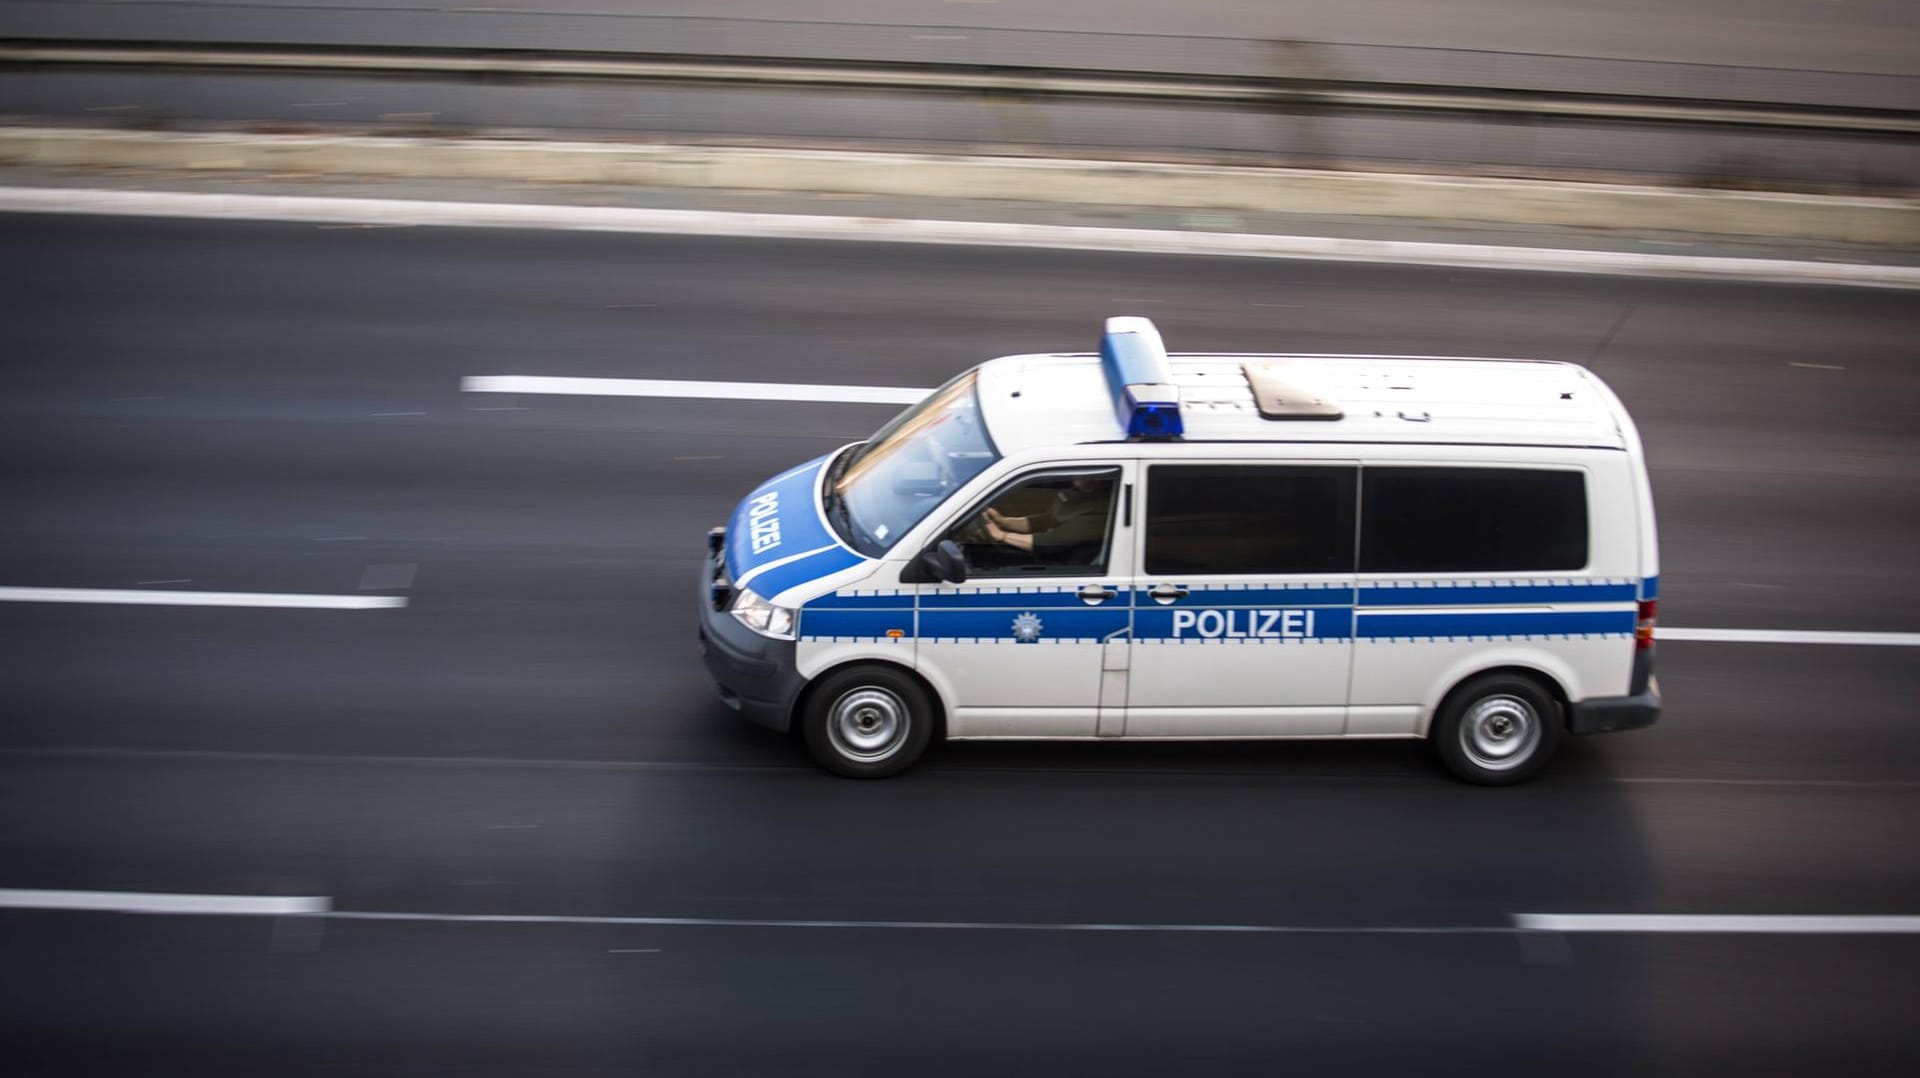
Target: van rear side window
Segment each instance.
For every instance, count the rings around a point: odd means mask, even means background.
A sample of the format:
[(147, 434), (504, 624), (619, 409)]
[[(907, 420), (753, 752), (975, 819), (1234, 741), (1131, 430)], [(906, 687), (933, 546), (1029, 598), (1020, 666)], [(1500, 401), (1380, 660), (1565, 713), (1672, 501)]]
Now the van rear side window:
[(1352, 572), (1355, 469), (1349, 466), (1154, 465), (1149, 468), (1145, 562), (1147, 572), (1156, 575), (1326, 573)]
[(1588, 510), (1584, 472), (1538, 469), (1369, 467), (1364, 469), (1360, 569), (1363, 573), (1567, 570), (1584, 569), (1589, 559)]

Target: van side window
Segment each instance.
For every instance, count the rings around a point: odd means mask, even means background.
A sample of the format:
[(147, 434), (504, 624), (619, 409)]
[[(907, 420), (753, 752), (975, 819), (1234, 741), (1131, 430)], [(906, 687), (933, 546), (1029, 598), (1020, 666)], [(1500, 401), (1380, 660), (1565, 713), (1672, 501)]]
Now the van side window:
[(1148, 468), (1145, 555), (1145, 569), (1151, 575), (1327, 573), (1352, 572), (1354, 563), (1355, 469), (1349, 466), (1155, 465)]
[(1120, 478), (1118, 468), (1085, 468), (1027, 476), (997, 492), (946, 536), (962, 545), (970, 575), (979, 577), (1105, 573), (1108, 560)]
[(1588, 561), (1588, 510), (1584, 474), (1578, 471), (1496, 468), (1368, 467), (1364, 469), (1360, 568), (1363, 573), (1570, 570), (1584, 568)]

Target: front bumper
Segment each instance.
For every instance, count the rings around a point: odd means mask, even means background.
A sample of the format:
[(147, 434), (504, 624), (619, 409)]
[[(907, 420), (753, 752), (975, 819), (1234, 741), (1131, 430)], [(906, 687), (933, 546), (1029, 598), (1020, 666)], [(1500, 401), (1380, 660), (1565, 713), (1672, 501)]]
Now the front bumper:
[(724, 552), (710, 554), (703, 563), (698, 590), (698, 640), (704, 662), (722, 701), (755, 722), (782, 732), (790, 729), (794, 705), (806, 681), (796, 670), (796, 642), (772, 639), (753, 632), (724, 610), (715, 610), (712, 587), (716, 572), (721, 568)]

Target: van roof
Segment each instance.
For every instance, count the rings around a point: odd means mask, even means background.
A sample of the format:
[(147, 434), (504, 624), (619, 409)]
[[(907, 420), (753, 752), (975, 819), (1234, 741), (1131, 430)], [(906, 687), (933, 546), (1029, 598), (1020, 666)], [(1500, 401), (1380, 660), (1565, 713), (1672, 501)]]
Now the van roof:
[[(1627, 448), (1630, 430), (1611, 391), (1582, 366), (1552, 361), (1409, 356), (1292, 354), (1185, 354), (1168, 356), (1188, 442), (1333, 442), (1423, 444), (1492, 444)], [(1091, 354), (1008, 356), (981, 364), (977, 382), (986, 423), (1002, 453), (1054, 446), (1126, 440), (1099, 357)], [(1264, 417), (1247, 369), (1263, 380), (1271, 378), (1331, 405), (1339, 416)]]

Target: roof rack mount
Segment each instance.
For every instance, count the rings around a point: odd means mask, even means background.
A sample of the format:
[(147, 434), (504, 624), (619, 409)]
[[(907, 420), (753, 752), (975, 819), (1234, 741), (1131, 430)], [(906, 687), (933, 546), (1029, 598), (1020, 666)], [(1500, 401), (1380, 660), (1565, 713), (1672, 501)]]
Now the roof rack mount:
[(1269, 420), (1338, 420), (1344, 417), (1344, 410), (1338, 402), (1299, 385), (1289, 379), (1283, 365), (1268, 363), (1245, 363), (1242, 367), (1260, 416)]

